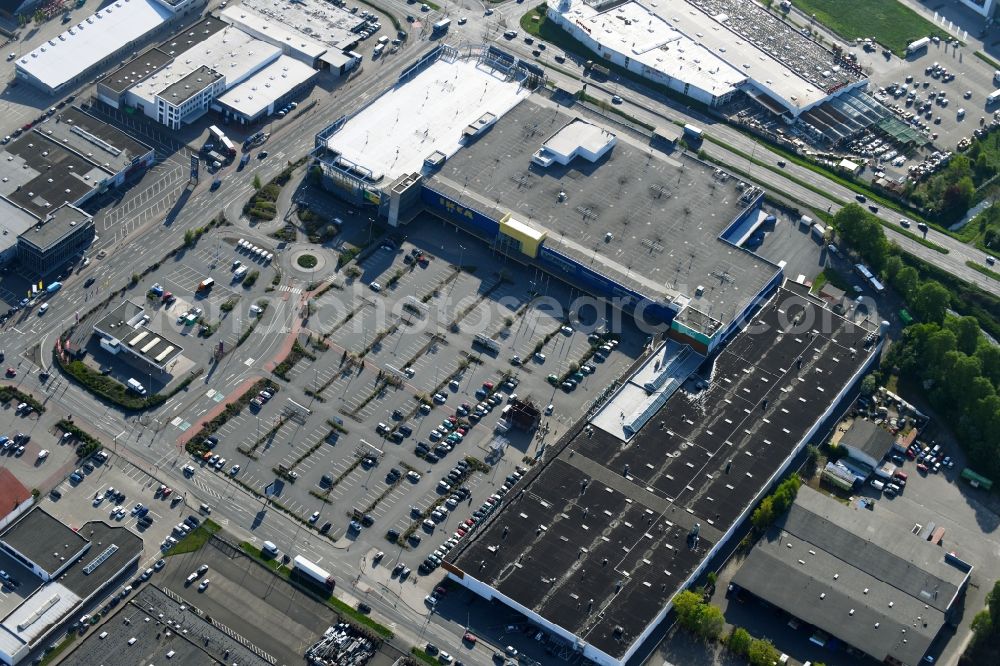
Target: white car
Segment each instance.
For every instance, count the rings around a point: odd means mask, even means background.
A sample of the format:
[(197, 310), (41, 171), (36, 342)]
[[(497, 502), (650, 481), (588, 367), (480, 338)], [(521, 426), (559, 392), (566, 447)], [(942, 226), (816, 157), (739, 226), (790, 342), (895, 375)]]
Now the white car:
[(235, 463), (229, 471), (230, 476), (235, 476), (239, 473), (240, 469), (240, 465)]
[(373, 282), (369, 284), (372, 291), (379, 292), (382, 290), (382, 286), (377, 282)]
[(309, 522), (313, 524), (317, 522), (320, 516), (320, 512), (319, 511), (315, 511), (309, 518)]
[(202, 592), (208, 587), (210, 583), (210, 579), (204, 579), (201, 583), (198, 588), (199, 591)]
[(467, 18), (466, 17), (462, 17), (458, 19), (458, 25), (463, 25), (467, 22)]

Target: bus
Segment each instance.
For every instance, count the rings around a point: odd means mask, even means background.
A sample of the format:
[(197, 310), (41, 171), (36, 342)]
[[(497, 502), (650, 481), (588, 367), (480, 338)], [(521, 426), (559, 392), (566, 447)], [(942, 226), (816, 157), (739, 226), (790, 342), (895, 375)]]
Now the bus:
[(500, 351), (500, 345), (490, 337), (480, 333), (475, 335), (473, 343), (474, 345), (478, 345), (483, 348), (494, 354), (498, 354)]
[(450, 26), (451, 20), (447, 18), (445, 18), (433, 24), (433, 33), (438, 34), (446, 32)]

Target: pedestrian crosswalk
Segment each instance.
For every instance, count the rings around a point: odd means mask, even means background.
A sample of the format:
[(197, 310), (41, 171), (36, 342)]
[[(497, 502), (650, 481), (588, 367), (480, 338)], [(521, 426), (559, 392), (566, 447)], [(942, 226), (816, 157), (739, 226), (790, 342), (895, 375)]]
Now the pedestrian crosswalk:
[(302, 288), (288, 285), (281, 285), (278, 289), (279, 291), (286, 292), (297, 295), (302, 293)]

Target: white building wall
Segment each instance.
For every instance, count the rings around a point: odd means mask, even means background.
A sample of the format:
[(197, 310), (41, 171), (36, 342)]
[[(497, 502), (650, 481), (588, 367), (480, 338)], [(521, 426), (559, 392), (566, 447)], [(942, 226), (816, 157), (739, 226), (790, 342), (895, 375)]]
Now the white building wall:
[[(28, 499), (18, 505), (5, 517), (0, 520), (0, 531), (12, 523), (29, 509), (33, 505), (35, 501), (33, 497), (29, 497)], [(4, 261), (16, 255), (16, 244), (9, 248), (5, 248), (2, 252), (3, 256), (8, 254), (11, 256), (0, 259), (0, 261)]]
[(666, 86), (699, 102), (712, 106), (723, 103), (728, 100), (732, 93), (717, 97), (713, 93), (649, 67), (601, 44), (577, 24), (559, 12), (557, 6), (550, 6), (547, 13), (547, 19), (553, 21), (573, 36), (577, 40), (606, 59), (643, 77)]

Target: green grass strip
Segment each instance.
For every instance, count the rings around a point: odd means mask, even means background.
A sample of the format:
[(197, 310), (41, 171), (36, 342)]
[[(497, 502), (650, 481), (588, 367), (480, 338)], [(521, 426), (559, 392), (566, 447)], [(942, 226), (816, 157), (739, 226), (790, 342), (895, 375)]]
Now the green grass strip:
[(970, 260), (965, 262), (968, 267), (973, 269), (995, 280), (1000, 281), (1000, 273), (992, 270), (980, 264)]
[(172, 548), (165, 554), (171, 556), (199, 551), (211, 537), (221, 529), (220, 525), (209, 519), (205, 519), (200, 525), (183, 538)]
[(976, 57), (985, 62), (995, 69), (1000, 69), (1000, 62), (998, 62), (984, 53), (980, 51), (975, 51), (974, 54)]
[(58, 659), (60, 655), (72, 646), (75, 642), (79, 635), (77, 632), (73, 632), (66, 635), (65, 639), (58, 644), (55, 648), (46, 654), (40, 663), (40, 666), (45, 666), (52, 663)]

